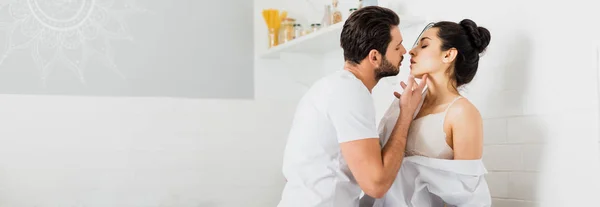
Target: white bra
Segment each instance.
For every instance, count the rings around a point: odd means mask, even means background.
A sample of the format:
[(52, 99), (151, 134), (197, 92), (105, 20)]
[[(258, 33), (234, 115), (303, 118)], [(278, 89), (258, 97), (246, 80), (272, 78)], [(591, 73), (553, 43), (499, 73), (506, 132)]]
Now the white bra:
[(456, 101), (463, 97), (458, 96), (447, 106), (444, 112), (426, 115), (412, 121), (408, 134), (405, 154), (408, 156), (418, 155), (432, 158), (445, 159), (454, 159), (454, 150), (447, 144), (446, 139), (447, 135), (444, 131), (444, 121), (448, 110)]

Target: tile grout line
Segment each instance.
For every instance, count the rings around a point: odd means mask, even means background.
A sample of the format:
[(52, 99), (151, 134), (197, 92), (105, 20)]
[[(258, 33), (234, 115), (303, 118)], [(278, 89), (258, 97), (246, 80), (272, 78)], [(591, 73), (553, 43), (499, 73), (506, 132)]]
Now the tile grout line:
[(496, 197), (492, 196), (492, 199), (503, 200), (513, 201), (528, 202), (534, 202), (534, 203), (538, 201), (528, 200), (520, 199), (505, 197)]
[(522, 143), (501, 143), (485, 144), (484, 142), (484, 147), (489, 146), (535, 146), (546, 145), (550, 143), (542, 143), (528, 142), (524, 142)]

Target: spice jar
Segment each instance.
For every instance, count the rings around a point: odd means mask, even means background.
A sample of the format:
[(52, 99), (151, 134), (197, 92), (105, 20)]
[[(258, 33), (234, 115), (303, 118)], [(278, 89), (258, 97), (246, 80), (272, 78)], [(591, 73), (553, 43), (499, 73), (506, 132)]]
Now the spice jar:
[(275, 28), (269, 28), (268, 30), (269, 44), (269, 48), (271, 48), (277, 46), (279, 43), (279, 30)]
[(295, 29), (294, 27), (295, 23), (295, 19), (291, 18), (287, 18), (283, 20), (281, 24), (281, 32), (280, 43), (285, 43), (290, 41), (294, 39), (295, 33)]
[(314, 23), (312, 24), (311, 25), (311, 32), (315, 32), (321, 29), (321, 24), (319, 23)]
[(331, 13), (332, 17), (331, 18), (331, 23), (334, 24), (338, 23), (342, 21), (342, 15), (338, 8), (338, 5), (339, 1), (337, 0), (333, 0), (333, 11)]
[(298, 38), (302, 36), (304, 31), (301, 24), (295, 24), (294, 27), (294, 39)]

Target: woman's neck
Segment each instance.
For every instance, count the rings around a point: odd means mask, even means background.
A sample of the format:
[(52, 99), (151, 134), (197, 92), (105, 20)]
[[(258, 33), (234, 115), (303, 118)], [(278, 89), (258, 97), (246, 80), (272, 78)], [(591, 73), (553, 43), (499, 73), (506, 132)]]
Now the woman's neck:
[(430, 74), (427, 80), (427, 94), (424, 101), (424, 106), (435, 106), (439, 105), (444, 104), (459, 95), (458, 91), (452, 87), (449, 79), (442, 74)]

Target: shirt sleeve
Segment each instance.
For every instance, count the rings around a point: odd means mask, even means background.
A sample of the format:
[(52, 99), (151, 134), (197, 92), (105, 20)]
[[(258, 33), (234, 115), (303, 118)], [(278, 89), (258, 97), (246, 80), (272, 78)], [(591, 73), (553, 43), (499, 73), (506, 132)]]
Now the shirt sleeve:
[(345, 84), (347, 87), (340, 87), (337, 89), (332, 90), (332, 92), (329, 96), (327, 111), (328, 116), (336, 131), (338, 143), (340, 143), (369, 138), (379, 138), (376, 126), (375, 113), (375, 108), (371, 95), (361, 82), (356, 84)]

